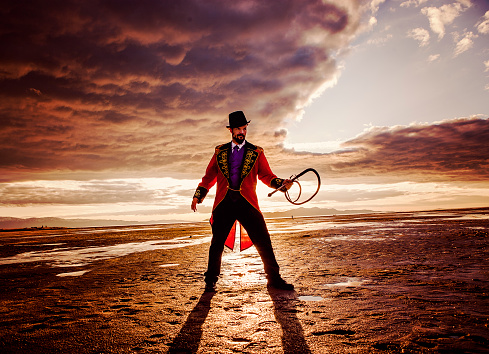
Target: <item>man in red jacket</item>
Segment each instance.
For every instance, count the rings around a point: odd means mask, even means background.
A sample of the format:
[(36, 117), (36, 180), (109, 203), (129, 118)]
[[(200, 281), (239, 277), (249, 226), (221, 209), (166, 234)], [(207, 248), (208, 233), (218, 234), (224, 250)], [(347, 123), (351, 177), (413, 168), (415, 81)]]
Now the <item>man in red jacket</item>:
[[(206, 291), (215, 291), (218, 278), (220, 274), (221, 260), (225, 243), (229, 246), (228, 236), (232, 236), (229, 231), (234, 230), (236, 219), (243, 226), (249, 236), (249, 245), (254, 244), (263, 262), (268, 282), (268, 286), (284, 290), (294, 290), (293, 285), (288, 283), (280, 276), (279, 269), (264, 218), (259, 208), (256, 192), (257, 178), (272, 188), (290, 188), (292, 182), (277, 177), (271, 170), (262, 148), (254, 145), (245, 140), (249, 122), (242, 111), (236, 111), (229, 114), (229, 129), (232, 135), (232, 141), (216, 147), (214, 155), (209, 163), (204, 176), (198, 186), (192, 200), (191, 209), (196, 212), (197, 204), (201, 203), (212, 186), (217, 183), (217, 189), (211, 219), (213, 236), (209, 250), (208, 268), (205, 274)], [(231, 249), (235, 238), (231, 238)]]

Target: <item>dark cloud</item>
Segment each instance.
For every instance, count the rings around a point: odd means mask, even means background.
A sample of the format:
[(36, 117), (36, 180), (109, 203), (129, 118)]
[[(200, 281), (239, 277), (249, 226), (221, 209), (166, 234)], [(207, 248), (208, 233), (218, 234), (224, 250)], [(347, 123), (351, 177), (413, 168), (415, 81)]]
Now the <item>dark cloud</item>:
[[(0, 10), (0, 42), (2, 46), (0, 78), (0, 166), (3, 177), (43, 171), (124, 170), (147, 170), (157, 168), (178, 173), (191, 171), (196, 163), (203, 167), (208, 157), (195, 153), (183, 142), (192, 141), (210, 147), (221, 140), (228, 112), (243, 108), (253, 120), (257, 138), (268, 138), (267, 130), (278, 131), (285, 117), (297, 115), (312, 94), (336, 74), (336, 65), (330, 54), (348, 43), (358, 29), (360, 9), (355, 1), (326, 3), (320, 0), (294, 1), (196, 1), (73, 1), (4, 1)], [(284, 137), (280, 134), (265, 141), (271, 146)]]
[(314, 154), (283, 151), (278, 145), (287, 137), (283, 122), (298, 115), (314, 93), (337, 74), (336, 64), (331, 54), (349, 43), (358, 30), (361, 10), (357, 2), (325, 2), (320, 0), (286, 1), (165, 1), (147, 0), (137, 1), (5, 1), (0, 10), (0, 129), (0, 174), (3, 181), (26, 179), (25, 175), (39, 176), (41, 172), (60, 173), (112, 170), (119, 175), (137, 174), (155, 176), (188, 174), (196, 178), (200, 176), (215, 145), (229, 138), (225, 128), (228, 112), (243, 108), (251, 121), (249, 139), (265, 147), (275, 172), (290, 174), (291, 163), (296, 168), (316, 167), (323, 175), (332, 177), (359, 176), (417, 176), (421, 179), (486, 179), (488, 174), (488, 121), (484, 119), (458, 119), (437, 124), (374, 128), (344, 145), (344, 150), (330, 154)]
[(285, 138), (286, 137), (288, 132), (287, 131), (286, 129), (280, 129), (274, 132), (274, 134), (275, 137), (281, 137)]
[(436, 181), (456, 182), (461, 181), (487, 181), (489, 174), (489, 148), (487, 142), (489, 138), (489, 120), (475, 117), (448, 120), (431, 124), (413, 124), (409, 126), (381, 127), (373, 127), (356, 138), (344, 143), (341, 150), (326, 154), (302, 152), (284, 149), (269, 149), (268, 154), (273, 156), (270, 163), (273, 170), (280, 175), (288, 175), (292, 172), (297, 173), (306, 168), (314, 167), (324, 179), (323, 183), (341, 180), (341, 184), (346, 185), (359, 182), (370, 183), (409, 181), (425, 182)]
[(416, 179), (420, 181), (440, 180), (455, 181), (463, 180), (468, 181), (487, 181), (489, 174), (489, 119), (467, 118), (449, 120), (434, 124), (414, 124), (409, 126), (387, 127), (376, 127), (344, 144), (345, 151), (326, 155), (310, 157), (309, 161), (314, 160), (319, 162), (326, 174), (334, 176), (383, 176), (387, 178), (395, 176), (399, 179)]

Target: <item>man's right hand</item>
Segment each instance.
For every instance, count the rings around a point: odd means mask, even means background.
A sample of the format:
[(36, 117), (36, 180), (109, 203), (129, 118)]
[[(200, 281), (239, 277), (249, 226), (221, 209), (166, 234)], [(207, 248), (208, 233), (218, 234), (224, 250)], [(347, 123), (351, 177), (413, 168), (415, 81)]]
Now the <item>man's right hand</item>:
[(197, 207), (198, 199), (194, 197), (192, 201), (191, 207), (191, 211), (192, 209), (195, 213), (197, 211)]
[(280, 191), (285, 192), (290, 189), (293, 183), (291, 179), (287, 179), (283, 181), (282, 186), (280, 189)]

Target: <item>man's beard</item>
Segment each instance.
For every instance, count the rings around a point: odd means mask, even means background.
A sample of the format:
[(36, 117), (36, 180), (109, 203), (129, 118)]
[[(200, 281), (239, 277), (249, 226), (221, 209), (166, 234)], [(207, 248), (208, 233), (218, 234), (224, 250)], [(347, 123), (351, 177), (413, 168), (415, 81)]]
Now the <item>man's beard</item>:
[(238, 145), (240, 145), (244, 142), (245, 138), (246, 137), (242, 134), (238, 134), (234, 136), (233, 137), (233, 138)]

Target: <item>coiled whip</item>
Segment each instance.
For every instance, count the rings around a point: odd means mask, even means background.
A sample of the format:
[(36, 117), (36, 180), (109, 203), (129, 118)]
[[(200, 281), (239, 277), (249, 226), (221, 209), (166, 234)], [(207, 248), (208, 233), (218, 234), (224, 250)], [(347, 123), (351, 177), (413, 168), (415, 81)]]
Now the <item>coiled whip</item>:
[[(307, 168), (298, 174), (290, 177), (291, 182), (296, 183), (298, 184), (299, 188), (299, 192), (297, 198), (294, 200), (291, 199), (288, 190), (285, 191), (285, 196), (287, 200), (291, 203), (295, 205), (301, 205), (309, 201), (315, 197), (319, 191), (321, 183), (320, 177), (318, 172), (315, 169), (311, 168)], [(313, 195), (305, 201), (299, 202), (298, 201), (300, 197), (302, 192), (302, 188), (298, 180), (298, 178), (309, 172), (313, 172), (316, 175), (318, 184), (317, 183), (317, 188)], [(268, 194), (268, 197), (270, 197), (275, 193), (283, 188), (283, 186), (279, 187)]]

